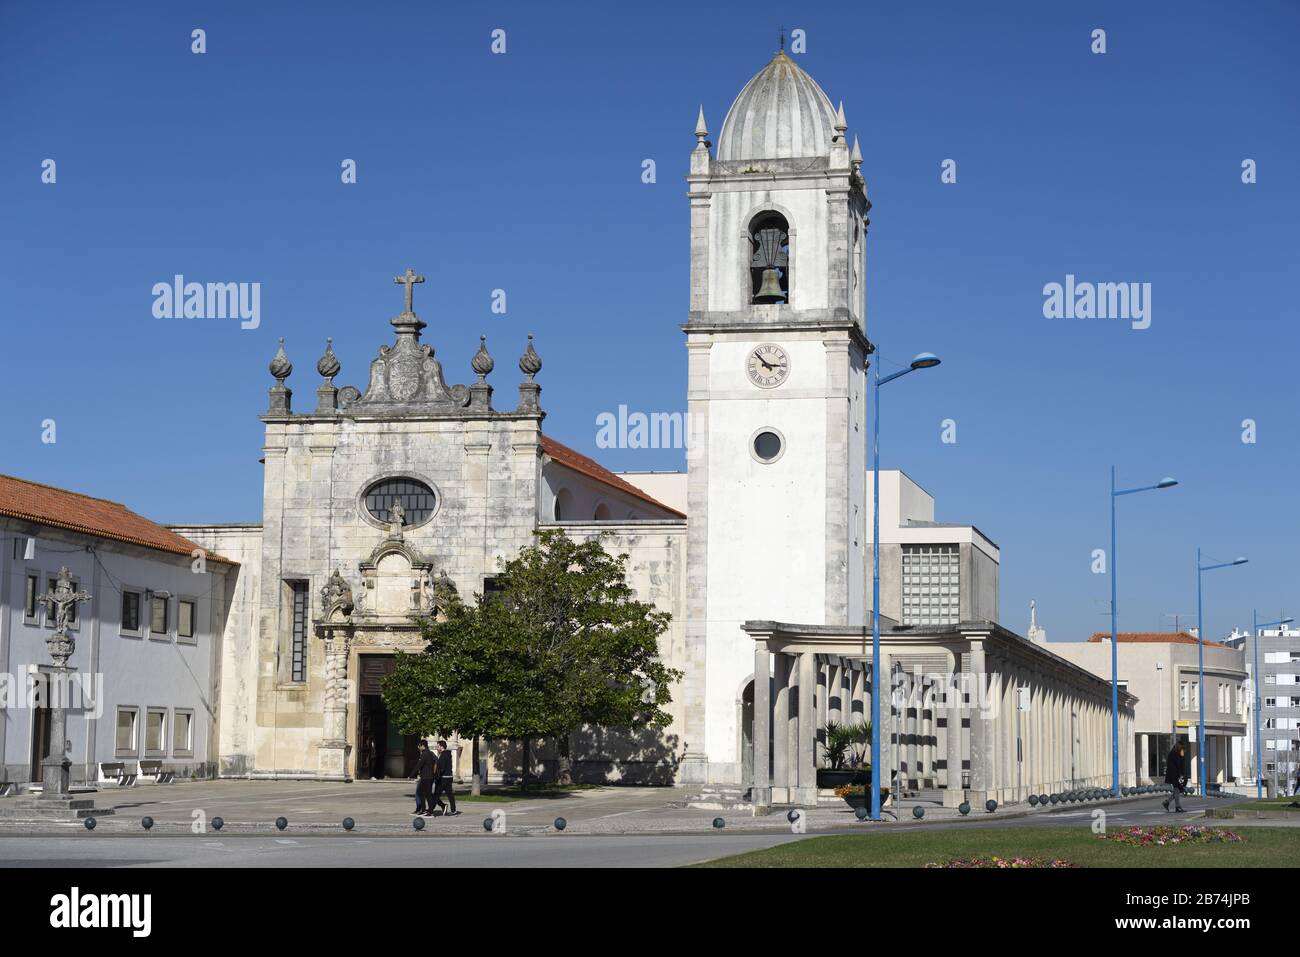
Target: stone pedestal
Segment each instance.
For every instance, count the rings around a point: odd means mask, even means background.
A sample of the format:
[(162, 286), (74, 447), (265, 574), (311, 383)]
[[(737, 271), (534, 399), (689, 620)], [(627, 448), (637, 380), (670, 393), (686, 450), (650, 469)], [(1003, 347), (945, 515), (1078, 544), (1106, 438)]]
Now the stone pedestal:
[(92, 816), (98, 818), (115, 814), (114, 809), (96, 807), (93, 798), (69, 795), (56, 796), (43, 791), (39, 796), (22, 798), (0, 805), (0, 821), (11, 822), (47, 822), (78, 821)]

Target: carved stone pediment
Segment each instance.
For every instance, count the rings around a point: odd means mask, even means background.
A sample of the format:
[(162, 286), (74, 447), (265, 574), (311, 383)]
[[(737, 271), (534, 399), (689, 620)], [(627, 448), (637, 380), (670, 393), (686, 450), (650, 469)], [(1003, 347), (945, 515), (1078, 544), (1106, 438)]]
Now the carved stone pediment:
[(368, 559), (359, 563), (364, 589), (364, 599), (358, 602), (357, 616), (370, 622), (387, 622), (396, 627), (417, 627), (412, 617), (431, 614), (436, 610), (434, 565), (410, 543), (400, 538), (389, 537), (380, 542)]
[(441, 364), (434, 356), (432, 347), (421, 343), (413, 336), (399, 336), (395, 344), (381, 347), (379, 357), (371, 363), (369, 383), (365, 393), (347, 409), (354, 412), (379, 411), (394, 413), (435, 411), (454, 412), (469, 406), (470, 391), (463, 385), (448, 386), (444, 379)]

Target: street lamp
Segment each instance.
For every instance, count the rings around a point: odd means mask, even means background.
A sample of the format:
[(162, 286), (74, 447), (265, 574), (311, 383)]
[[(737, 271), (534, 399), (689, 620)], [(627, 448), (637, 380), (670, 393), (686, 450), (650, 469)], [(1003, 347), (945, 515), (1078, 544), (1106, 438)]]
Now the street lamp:
[(872, 685), (871, 708), (872, 735), (871, 750), (872, 771), (871, 798), (871, 820), (880, 821), (880, 777), (881, 773), (880, 754), (881, 747), (880, 732), (880, 580), (879, 557), (880, 546), (879, 533), (879, 474), (880, 386), (918, 369), (932, 368), (942, 361), (932, 353), (921, 353), (916, 356), (907, 368), (884, 377), (880, 376), (879, 361), (875, 364), (873, 450), (873, 593), (872, 616)]
[(1204, 714), (1205, 689), (1203, 653), (1205, 637), (1203, 622), (1202, 579), (1205, 571), (1246, 564), (1249, 560), (1241, 556), (1232, 561), (1205, 565), (1201, 564), (1201, 550), (1198, 546), (1197, 553), (1198, 587), (1198, 680), (1197, 693), (1199, 708), (1198, 741), (1197, 756), (1198, 764), (1199, 792), (1202, 797), (1207, 795), (1206, 750)]
[(1289, 617), (1271, 622), (1259, 623), (1257, 619), (1257, 610), (1252, 610), (1252, 639), (1254, 663), (1253, 683), (1255, 688), (1254, 703), (1255, 756), (1257, 783), (1257, 799), (1262, 800), (1263, 753), (1261, 749), (1260, 714), (1260, 685), (1262, 681), (1259, 665), (1258, 645), (1261, 631), (1265, 628), (1292, 623), (1296, 619)]
[(1112, 629), (1111, 633), (1112, 669), (1112, 790), (1117, 796), (1121, 791), (1119, 756), (1118, 682), (1117, 649), (1117, 568), (1116, 561), (1117, 539), (1115, 502), (1119, 496), (1176, 486), (1178, 481), (1167, 476), (1154, 485), (1122, 490), (1116, 489), (1116, 470), (1112, 465), (1110, 494), (1111, 514), (1111, 548), (1110, 552), (1111, 586), (1111, 615)]

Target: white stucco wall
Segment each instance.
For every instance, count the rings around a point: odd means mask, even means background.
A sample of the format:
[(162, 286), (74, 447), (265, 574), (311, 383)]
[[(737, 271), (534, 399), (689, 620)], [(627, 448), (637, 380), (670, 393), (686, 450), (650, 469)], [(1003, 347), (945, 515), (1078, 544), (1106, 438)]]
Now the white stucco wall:
[[(4, 617), (0, 670), (23, 683), (30, 666), (51, 663), (45, 639), (53, 630), (43, 624), (44, 609), (38, 610), (37, 625), (24, 618), (24, 578), (29, 573), (41, 574), (41, 594), (65, 564), (80, 588), (93, 596), (79, 608), (79, 620), (72, 632), (77, 647), (69, 663), (74, 670), (102, 682), (101, 701), (69, 712), (68, 727), (74, 781), (95, 777), (98, 763), (156, 758), (181, 774), (208, 774), (215, 759), (214, 665), (221, 652), (221, 633), (213, 628), (224, 600), (226, 566), (212, 561), (202, 573), (192, 572), (190, 558), (72, 533), (41, 530), (32, 561), (23, 560), (21, 543), (27, 536), (8, 525), (1, 536), (0, 552), (5, 584), (0, 614)], [(3, 711), (3, 766), (8, 780), (29, 781), (34, 729), (33, 710), (9, 701)], [(119, 705), (139, 708), (136, 746), (127, 752), (116, 750), (116, 716)], [(147, 589), (170, 592), (168, 635), (150, 634)], [(141, 635), (133, 636), (121, 633), (121, 589), (141, 591)], [(164, 746), (158, 753), (144, 751), (145, 715), (149, 707), (167, 709)], [(192, 747), (189, 752), (175, 749), (171, 731), (177, 711), (193, 712)], [(194, 639), (176, 637), (178, 598), (196, 601)]]

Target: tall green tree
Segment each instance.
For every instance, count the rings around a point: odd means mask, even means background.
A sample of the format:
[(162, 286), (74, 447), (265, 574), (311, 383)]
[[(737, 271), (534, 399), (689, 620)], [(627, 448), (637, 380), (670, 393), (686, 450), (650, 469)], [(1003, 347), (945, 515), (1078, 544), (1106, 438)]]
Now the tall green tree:
[(440, 616), (422, 622), (427, 645), (424, 655), (402, 656), (382, 688), (391, 718), (407, 733), (459, 733), (523, 739), (527, 772), (527, 740), (540, 737), (555, 737), (560, 757), (560, 781), (570, 781), (569, 733), (584, 725), (633, 728), (660, 727), (670, 722), (671, 685), (682, 676), (659, 659), (658, 640), (670, 623), (671, 615), (637, 599), (626, 579), (627, 555), (610, 555), (598, 540), (576, 542), (559, 530), (545, 530), (513, 560), (504, 563), (491, 591), (466, 604), (449, 588), (440, 597)]

